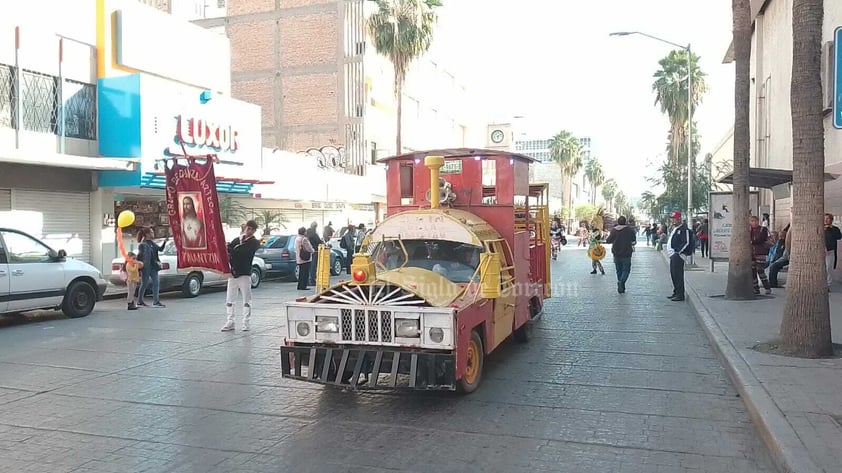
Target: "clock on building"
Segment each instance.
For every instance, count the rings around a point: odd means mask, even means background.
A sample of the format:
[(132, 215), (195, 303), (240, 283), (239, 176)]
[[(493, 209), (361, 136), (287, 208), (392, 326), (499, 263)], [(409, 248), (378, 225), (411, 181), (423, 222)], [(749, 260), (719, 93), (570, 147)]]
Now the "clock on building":
[(504, 131), (497, 129), (499, 130), (494, 130), (491, 134), (491, 138), (492, 142), (499, 144), (500, 143), (504, 140), (505, 136), (503, 132)]

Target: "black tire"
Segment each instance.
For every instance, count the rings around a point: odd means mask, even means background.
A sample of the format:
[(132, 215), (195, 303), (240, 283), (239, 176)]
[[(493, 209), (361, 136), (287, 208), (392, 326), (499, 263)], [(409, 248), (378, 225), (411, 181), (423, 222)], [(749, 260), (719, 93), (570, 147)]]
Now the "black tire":
[[(479, 386), (482, 380), (484, 364), (484, 350), (481, 338), (475, 329), (471, 334), (469, 345), (466, 349), (471, 353), (471, 350), (475, 350), (474, 352), (476, 357), (473, 361), (473, 365), (469, 359), (469, 367), (466, 367), (466, 372), (461, 379), (457, 381), (457, 392), (464, 394), (468, 394), (474, 392)], [(468, 372), (475, 372), (472, 380), (468, 379)], [(470, 366), (476, 367), (471, 370)]]
[(78, 318), (88, 316), (92, 311), (96, 302), (96, 289), (89, 283), (82, 281), (74, 281), (68, 288), (65, 294), (61, 307), (62, 312), (69, 318)]
[(529, 320), (514, 332), (513, 337), (518, 343), (527, 343), (532, 339), (534, 327), (535, 319), (540, 313), (540, 309), (534, 299), (530, 301), (530, 320)]
[(253, 266), (251, 273), (251, 288), (253, 289), (259, 287), (263, 277), (263, 274), (258, 266)]
[(344, 266), (343, 263), (340, 258), (337, 257), (331, 267), (331, 275), (335, 276), (340, 275)]
[(187, 275), (182, 285), (182, 292), (184, 296), (188, 298), (192, 298), (196, 297), (201, 293), (203, 278), (200, 273), (193, 272)]

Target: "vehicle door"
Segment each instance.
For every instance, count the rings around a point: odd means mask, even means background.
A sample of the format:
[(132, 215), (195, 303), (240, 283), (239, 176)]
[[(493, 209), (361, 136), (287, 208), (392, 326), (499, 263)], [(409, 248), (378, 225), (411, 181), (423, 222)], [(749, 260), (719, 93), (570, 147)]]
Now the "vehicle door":
[(22, 311), (39, 308), (57, 306), (61, 303), (65, 289), (65, 279), (63, 261), (58, 259), (55, 252), (38, 240), (26, 234), (14, 231), (9, 230), (1, 232), (6, 252), (9, 277), (9, 311)]
[(2, 235), (0, 235), (0, 313), (6, 312), (8, 307), (10, 296), (10, 277), (5, 249), (3, 242)]

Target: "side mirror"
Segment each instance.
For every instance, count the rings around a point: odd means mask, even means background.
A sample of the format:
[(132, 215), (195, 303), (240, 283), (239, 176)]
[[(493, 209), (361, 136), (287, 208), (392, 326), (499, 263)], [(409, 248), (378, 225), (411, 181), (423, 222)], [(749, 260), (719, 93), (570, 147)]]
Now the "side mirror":
[(57, 258), (60, 260), (64, 260), (66, 258), (67, 254), (65, 250), (64, 249), (60, 249), (57, 254)]
[(486, 252), (480, 254), (480, 285), (481, 295), (483, 298), (494, 299), (501, 297), (501, 264), (500, 255), (496, 253), (490, 253)]

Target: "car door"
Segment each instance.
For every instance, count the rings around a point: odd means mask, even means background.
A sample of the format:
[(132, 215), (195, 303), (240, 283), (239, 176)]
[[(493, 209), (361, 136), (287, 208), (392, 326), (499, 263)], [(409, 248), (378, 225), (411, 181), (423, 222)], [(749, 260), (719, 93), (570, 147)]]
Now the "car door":
[(63, 267), (63, 263), (56, 258), (52, 250), (36, 239), (26, 234), (14, 231), (3, 231), (2, 236), (6, 250), (9, 279), (9, 311), (23, 311), (31, 309), (57, 306), (61, 303), (65, 289), (65, 279)]
[(2, 235), (0, 235), (0, 313), (6, 312), (8, 308), (10, 293), (10, 276), (6, 256), (5, 248), (3, 242)]

